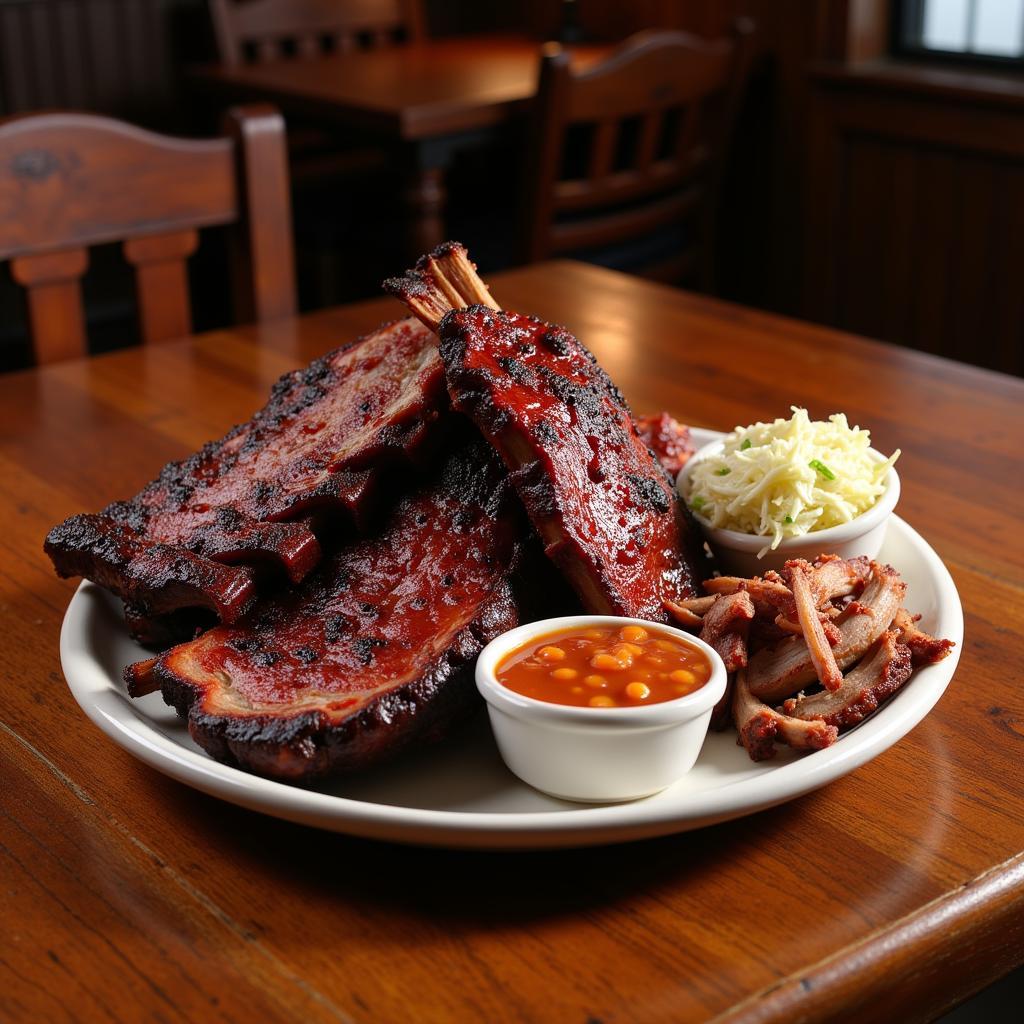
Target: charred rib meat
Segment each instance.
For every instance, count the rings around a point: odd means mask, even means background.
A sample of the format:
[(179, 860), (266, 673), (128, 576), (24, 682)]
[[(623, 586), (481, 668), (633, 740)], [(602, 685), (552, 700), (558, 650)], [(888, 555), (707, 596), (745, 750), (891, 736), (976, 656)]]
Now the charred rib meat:
[[(432, 328), (439, 330), (446, 379), (453, 406), (469, 416), (503, 456), (518, 493), (550, 556), (573, 586), (588, 611), (665, 620), (664, 602), (697, 596), (695, 585), (701, 574), (698, 533), (677, 496), (671, 480), (640, 437), (624, 399), (590, 353), (569, 331), (531, 317), (494, 310), (492, 303), (459, 307), (487, 290), (465, 284), (464, 251), (450, 242), (406, 275), (385, 284)], [(459, 277), (463, 282), (456, 288), (440, 286)], [(458, 274), (446, 269), (457, 262)]]
[(675, 420), (667, 411), (659, 414), (639, 417), (636, 421), (638, 433), (645, 444), (649, 447), (672, 478), (675, 479), (695, 451), (689, 428)]
[(167, 465), (158, 477), (131, 500), (113, 503), (100, 514), (74, 516), (52, 530), (44, 546), (60, 576), (86, 576), (129, 602), (136, 621), (188, 607), (209, 608), (222, 622), (234, 622), (252, 603), (256, 594), (254, 567), (267, 561), (284, 569), (292, 583), (302, 579), (322, 557), (310, 518), (326, 510), (341, 511), (362, 527), (383, 466), (416, 458), (448, 404), (434, 335), (412, 318), (393, 323), (288, 375), (276, 383), (270, 402), (250, 420), (185, 460)]
[(474, 437), (447, 460), (438, 480), (401, 499), (380, 533), (342, 547), (295, 589), (258, 606), (234, 626), (219, 626), (128, 676), (139, 693), (148, 676), (161, 685), (164, 699), (188, 719), (190, 733), (213, 757), (263, 775), (291, 780), (307, 780), (376, 763), (416, 741), (432, 738), (475, 706), (472, 678), (474, 659), (484, 644), (518, 622), (508, 579), (525, 527), (501, 464), (484, 442)]

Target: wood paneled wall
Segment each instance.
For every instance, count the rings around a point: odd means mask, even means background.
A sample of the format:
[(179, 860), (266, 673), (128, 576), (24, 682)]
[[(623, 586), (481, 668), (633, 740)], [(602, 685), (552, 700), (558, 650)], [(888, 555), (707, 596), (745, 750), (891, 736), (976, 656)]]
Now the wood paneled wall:
[(0, 115), (44, 108), (76, 108), (113, 114), (155, 126), (174, 125), (182, 120), (177, 114), (178, 77), (182, 60), (203, 58), (209, 54), (204, 0), (1, 0), (0, 5)]
[(1012, 373), (1024, 373), (1024, 87), (1016, 105), (953, 91), (921, 94), (913, 84), (828, 69), (813, 77), (807, 181), (804, 315), (848, 329)]

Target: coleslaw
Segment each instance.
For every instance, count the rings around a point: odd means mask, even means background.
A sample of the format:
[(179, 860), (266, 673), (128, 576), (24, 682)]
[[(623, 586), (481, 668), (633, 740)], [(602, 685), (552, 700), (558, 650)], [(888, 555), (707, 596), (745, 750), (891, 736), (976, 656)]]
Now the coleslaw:
[(870, 431), (849, 426), (845, 414), (834, 414), (826, 421), (811, 421), (806, 410), (793, 405), (791, 418), (739, 427), (725, 437), (720, 451), (697, 460), (680, 479), (680, 494), (695, 514), (708, 526), (772, 538), (760, 554), (776, 549), (784, 538), (801, 536), (848, 522), (869, 509), (885, 490), (887, 474), (901, 453), (898, 449), (887, 459), (870, 450)]

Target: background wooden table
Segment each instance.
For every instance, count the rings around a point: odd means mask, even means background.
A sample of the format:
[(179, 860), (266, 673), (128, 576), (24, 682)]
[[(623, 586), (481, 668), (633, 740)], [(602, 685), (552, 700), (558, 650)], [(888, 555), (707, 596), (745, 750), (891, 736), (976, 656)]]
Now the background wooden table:
[[(270, 100), (285, 112), (311, 118), (398, 146), (409, 177), (408, 202), (411, 221), (411, 252), (429, 251), (446, 237), (443, 216), (446, 171), (459, 147), (479, 143), (518, 114), (536, 93), (540, 58), (540, 43), (520, 37), (489, 36), (437, 40), (320, 58), (235, 66), (212, 66), (194, 70), (192, 79), (201, 89), (223, 100)], [(607, 43), (571, 46), (574, 66), (586, 67), (611, 51)]]
[(498, 275), (491, 282), (499, 302), (569, 324), (592, 347), (638, 411), (667, 408), (690, 423), (725, 429), (804, 403), (815, 417), (840, 409), (871, 430), (880, 450), (903, 447), (901, 514), (929, 539), (950, 568), (964, 601), (967, 638), (959, 671), (937, 708), (904, 741), (854, 774), (788, 805), (700, 832), (604, 849), (536, 854), (481, 854), (404, 848), (320, 833), (231, 807), (161, 777), (107, 741), (83, 716), (62, 681), (57, 650), (59, 625), (74, 584), (56, 580), (40, 548), (46, 528), (66, 515), (130, 494), (162, 465), (250, 414), (278, 374), (400, 312), (390, 300), (0, 378), (0, 632), (6, 664), (0, 719), (0, 876), (3, 880), (0, 1016), (6, 1020), (289, 1020), (688, 1021), (725, 1013), (729, 1020), (923, 1020), (1007, 971), (1024, 957), (1024, 705), (1020, 685), (1024, 603), (1020, 526), (1024, 384), (1016, 380), (699, 298), (582, 265), (560, 263)]

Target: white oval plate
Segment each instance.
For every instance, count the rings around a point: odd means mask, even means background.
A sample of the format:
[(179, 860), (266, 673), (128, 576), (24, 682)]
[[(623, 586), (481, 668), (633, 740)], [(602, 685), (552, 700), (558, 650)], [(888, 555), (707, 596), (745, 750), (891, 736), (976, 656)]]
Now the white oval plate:
[[(693, 770), (673, 787), (647, 799), (612, 805), (578, 805), (547, 797), (523, 784), (503, 766), (482, 713), (469, 728), (449, 742), (366, 774), (306, 789), (260, 778), (214, 761), (193, 743), (184, 725), (156, 693), (135, 701), (128, 697), (120, 678), (124, 665), (148, 655), (126, 635), (119, 601), (89, 582), (81, 584), (65, 613), (60, 646), (62, 667), (72, 693), (89, 718), (116, 743), (151, 767), (206, 793), (256, 811), (319, 828), (385, 840), (450, 847), (519, 849), (595, 845), (686, 831), (745, 815), (792, 799), (846, 775), (889, 748), (919, 723), (938, 701), (954, 673), (963, 641), (963, 616), (959, 597), (948, 571), (924, 539), (898, 517), (892, 517), (880, 558), (897, 567), (908, 584), (907, 607), (922, 614), (921, 627), (935, 635), (952, 639), (957, 645), (946, 660), (916, 672), (906, 686), (874, 715), (827, 749), (801, 757), (781, 746), (774, 761), (751, 763), (732, 731), (710, 735)], [(698, 446), (722, 435), (708, 431), (693, 430)]]

